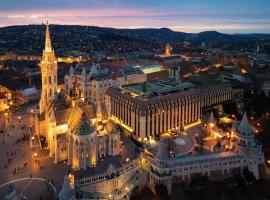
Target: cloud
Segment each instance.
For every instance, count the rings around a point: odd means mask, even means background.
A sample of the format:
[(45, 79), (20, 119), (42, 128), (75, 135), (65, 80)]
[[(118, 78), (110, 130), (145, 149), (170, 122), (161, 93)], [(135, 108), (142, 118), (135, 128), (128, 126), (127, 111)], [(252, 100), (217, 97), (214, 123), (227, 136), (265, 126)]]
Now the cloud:
[[(167, 27), (177, 31), (194, 32), (198, 32), (208, 30), (215, 30), (232, 33), (233, 32), (266, 32), (270, 33), (270, 11), (258, 12), (249, 12), (251, 13), (241, 12), (234, 13), (226, 12), (221, 12), (218, 10), (205, 11), (197, 12), (193, 10), (189, 10), (170, 8), (171, 9), (145, 8), (136, 8), (124, 7), (121, 3), (122, 7), (114, 8), (101, 7), (85, 8), (36, 9), (29, 9), (25, 10), (21, 9), (17, 10), (7, 10), (0, 12), (0, 22), (1, 26), (28, 24), (40, 24), (48, 19), (50, 23), (57, 24), (71, 24), (90, 25), (120, 28), (154, 28)], [(106, 2), (103, 0), (102, 2), (98, 1), (97, 2), (91, 1), (93, 6)], [(79, 3), (85, 0), (75, 0)], [(118, 4), (120, 1), (115, 0), (115, 4)]]

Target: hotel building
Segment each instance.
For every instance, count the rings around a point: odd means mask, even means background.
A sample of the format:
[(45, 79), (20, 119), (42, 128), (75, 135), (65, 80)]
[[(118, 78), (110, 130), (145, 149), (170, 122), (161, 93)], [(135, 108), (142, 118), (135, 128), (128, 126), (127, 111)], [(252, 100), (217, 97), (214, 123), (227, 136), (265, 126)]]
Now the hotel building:
[(157, 80), (111, 88), (107, 89), (106, 104), (109, 115), (114, 120), (134, 134), (138, 138), (143, 138), (151, 136), (157, 136), (169, 131), (184, 128), (184, 126), (197, 122), (201, 119), (202, 109), (208, 107), (217, 105), (230, 100), (232, 96), (232, 90), (230, 85), (222, 84), (216, 84), (208, 85), (204, 84), (200, 85), (194, 84), (190, 82), (183, 82), (178, 80), (171, 79), (167, 80)]

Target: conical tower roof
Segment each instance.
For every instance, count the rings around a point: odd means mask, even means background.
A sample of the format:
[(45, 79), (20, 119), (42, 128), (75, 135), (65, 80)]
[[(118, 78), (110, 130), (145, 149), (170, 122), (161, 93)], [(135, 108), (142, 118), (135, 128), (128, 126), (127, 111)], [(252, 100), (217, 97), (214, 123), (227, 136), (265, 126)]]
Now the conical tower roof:
[(214, 117), (213, 113), (212, 111), (209, 117), (207, 122), (210, 123), (214, 124), (216, 121)]
[(107, 173), (111, 175), (114, 173), (115, 173), (115, 169), (113, 165), (110, 163), (107, 170)]
[(238, 133), (244, 136), (251, 136), (253, 135), (253, 131), (248, 121), (246, 112), (245, 112), (240, 123), (238, 127)]

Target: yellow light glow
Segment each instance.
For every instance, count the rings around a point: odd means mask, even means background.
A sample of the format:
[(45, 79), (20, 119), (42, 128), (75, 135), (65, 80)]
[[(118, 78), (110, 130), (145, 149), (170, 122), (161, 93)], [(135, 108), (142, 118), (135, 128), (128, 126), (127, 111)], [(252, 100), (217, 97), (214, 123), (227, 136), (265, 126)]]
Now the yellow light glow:
[(220, 118), (220, 121), (223, 123), (231, 123), (233, 120), (227, 117), (222, 117), (224, 118)]
[(249, 73), (244, 69), (242, 67), (241, 72), (243, 74)]
[(70, 188), (73, 189), (74, 189), (74, 175), (70, 174), (69, 175), (69, 180)]
[(131, 127), (127, 125), (118, 118), (117, 117), (112, 115), (110, 118), (112, 120), (116, 123), (120, 125), (126, 129), (130, 132), (134, 132), (134, 131)]
[(61, 124), (63, 125), (57, 126), (57, 132), (62, 133), (68, 132), (68, 125), (66, 124)]
[(195, 122), (184, 126), (184, 130), (189, 129), (200, 124), (201, 124), (201, 120), (199, 118), (199, 120)]
[(215, 131), (214, 132), (215, 136), (219, 138), (222, 138), (222, 135)]

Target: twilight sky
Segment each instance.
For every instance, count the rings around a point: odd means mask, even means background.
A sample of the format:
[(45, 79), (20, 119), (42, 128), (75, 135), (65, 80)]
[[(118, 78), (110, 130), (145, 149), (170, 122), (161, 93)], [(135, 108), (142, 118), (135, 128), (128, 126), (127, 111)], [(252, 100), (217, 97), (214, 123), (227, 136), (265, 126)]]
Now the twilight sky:
[(40, 24), (48, 19), (51, 24), (71, 24), (90, 25), (121, 28), (154, 28), (167, 27), (177, 31), (190, 32), (199, 32), (209, 30), (215, 30), (227, 33), (270, 33), (270, 0), (0, 0), (0, 27), (12, 25), (31, 24)]

